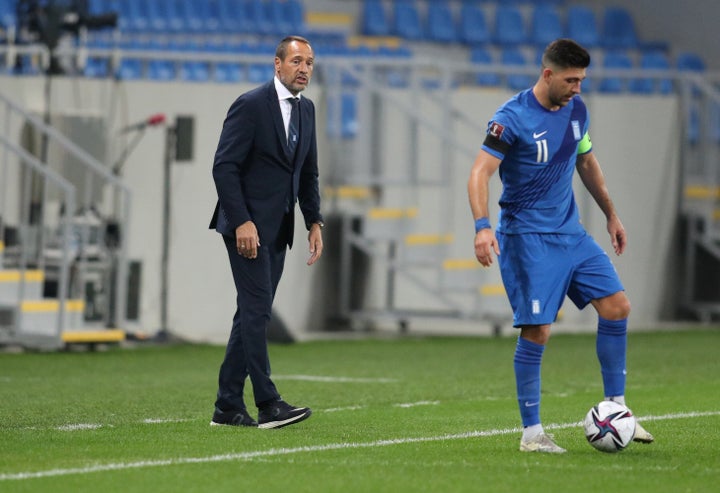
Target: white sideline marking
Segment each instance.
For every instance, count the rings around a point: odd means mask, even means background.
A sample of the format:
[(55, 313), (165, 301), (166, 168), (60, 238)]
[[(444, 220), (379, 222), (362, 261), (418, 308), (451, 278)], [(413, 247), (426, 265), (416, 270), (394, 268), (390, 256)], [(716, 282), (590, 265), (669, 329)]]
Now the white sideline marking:
[(383, 378), (364, 378), (342, 377), (316, 376), (310, 375), (273, 375), (272, 379), (285, 380), (313, 381), (329, 383), (393, 383), (398, 381), (397, 379)]
[(407, 408), (419, 406), (436, 405), (437, 405), (441, 402), (439, 401), (417, 401), (419, 402), (411, 403), (406, 403), (394, 404), (393, 407)]
[[(332, 444), (263, 450), (239, 453), (216, 455), (204, 457), (193, 457), (120, 463), (113, 463), (75, 468), (0, 474), (0, 481), (34, 479), (39, 478), (143, 468), (178, 465), (251, 460), (256, 458), (288, 455), (311, 452), (318, 452), (347, 449), (356, 449), (382, 447), (414, 443), (419, 443), (466, 439), (512, 434), (521, 432), (521, 428), (510, 428), (481, 431), (476, 431), (427, 437), (412, 437), (389, 439), (360, 443), (336, 443)], [(694, 412), (638, 417), (643, 421), (654, 421), (713, 416), (720, 416), (720, 411), (710, 411), (706, 412)], [(552, 424), (543, 427), (547, 429), (565, 429), (581, 426), (579, 422)]]
[(69, 424), (56, 427), (57, 430), (62, 431), (68, 431), (89, 430), (100, 429), (104, 425), (100, 424), (78, 423), (80, 424)]
[(364, 406), (361, 406), (358, 405), (354, 406), (350, 406), (334, 408), (330, 408), (322, 410), (320, 411), (325, 412), (333, 412), (346, 411), (350, 411), (359, 410), (364, 408)]
[(188, 419), (172, 419), (152, 418), (148, 418), (143, 420), (143, 423), (148, 424), (155, 424), (174, 423), (178, 423), (191, 421)]

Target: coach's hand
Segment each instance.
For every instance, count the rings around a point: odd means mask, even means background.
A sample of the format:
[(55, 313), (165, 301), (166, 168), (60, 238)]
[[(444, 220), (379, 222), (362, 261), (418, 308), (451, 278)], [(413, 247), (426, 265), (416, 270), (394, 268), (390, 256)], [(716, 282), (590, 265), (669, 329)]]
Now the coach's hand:
[(259, 238), (255, 224), (251, 221), (247, 221), (236, 228), (235, 232), (236, 240), (236, 247), (239, 254), (244, 257), (251, 259), (257, 258), (257, 249), (260, 245)]

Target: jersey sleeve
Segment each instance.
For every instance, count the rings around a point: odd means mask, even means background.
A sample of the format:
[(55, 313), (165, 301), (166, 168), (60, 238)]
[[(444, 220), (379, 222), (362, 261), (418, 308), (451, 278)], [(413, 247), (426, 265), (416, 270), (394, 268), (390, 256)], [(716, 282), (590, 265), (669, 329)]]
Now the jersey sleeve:
[(493, 118), (488, 124), (487, 133), (482, 146), (482, 149), (499, 159), (503, 159), (510, 148), (515, 139), (511, 126), (510, 119), (500, 111)]

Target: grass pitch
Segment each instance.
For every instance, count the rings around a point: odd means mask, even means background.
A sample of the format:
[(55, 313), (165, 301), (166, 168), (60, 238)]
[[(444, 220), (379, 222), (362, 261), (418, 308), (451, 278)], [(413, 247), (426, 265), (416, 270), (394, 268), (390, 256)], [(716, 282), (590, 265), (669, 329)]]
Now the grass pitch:
[[(591, 406), (603, 397), (593, 335), (555, 335), (548, 344), (543, 363), (542, 421), (568, 453), (561, 456), (519, 453), (519, 423), (512, 366), (515, 338), (407, 338), (388, 340), (332, 341), (270, 346), (275, 380), (287, 402), (313, 407), (313, 416), (305, 422), (275, 431), (209, 426), (222, 347), (193, 345), (151, 346), (94, 353), (0, 354), (0, 491), (5, 492), (166, 492), (282, 491), (305, 492), (568, 492), (713, 492), (720, 480), (720, 329), (631, 333), (629, 341), (627, 399), (630, 406), (657, 440), (651, 445), (634, 444), (619, 454), (602, 454), (588, 445), (578, 424)], [(253, 402), (249, 384), (246, 402)]]

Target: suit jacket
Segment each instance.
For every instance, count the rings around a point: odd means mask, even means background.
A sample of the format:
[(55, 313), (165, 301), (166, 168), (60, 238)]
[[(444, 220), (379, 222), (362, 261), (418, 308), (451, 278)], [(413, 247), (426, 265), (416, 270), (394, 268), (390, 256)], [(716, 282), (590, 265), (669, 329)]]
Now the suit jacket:
[(299, 140), (294, 157), (290, 156), (279, 102), (274, 82), (271, 81), (242, 95), (231, 105), (224, 122), (212, 169), (218, 200), (209, 226), (224, 235), (234, 237), (235, 228), (249, 220), (256, 224), (261, 244), (270, 244), (278, 240), (292, 247), (294, 223), (294, 205), (298, 201), (307, 227), (321, 220), (314, 104), (310, 99), (303, 97), (299, 100), (300, 121)]

